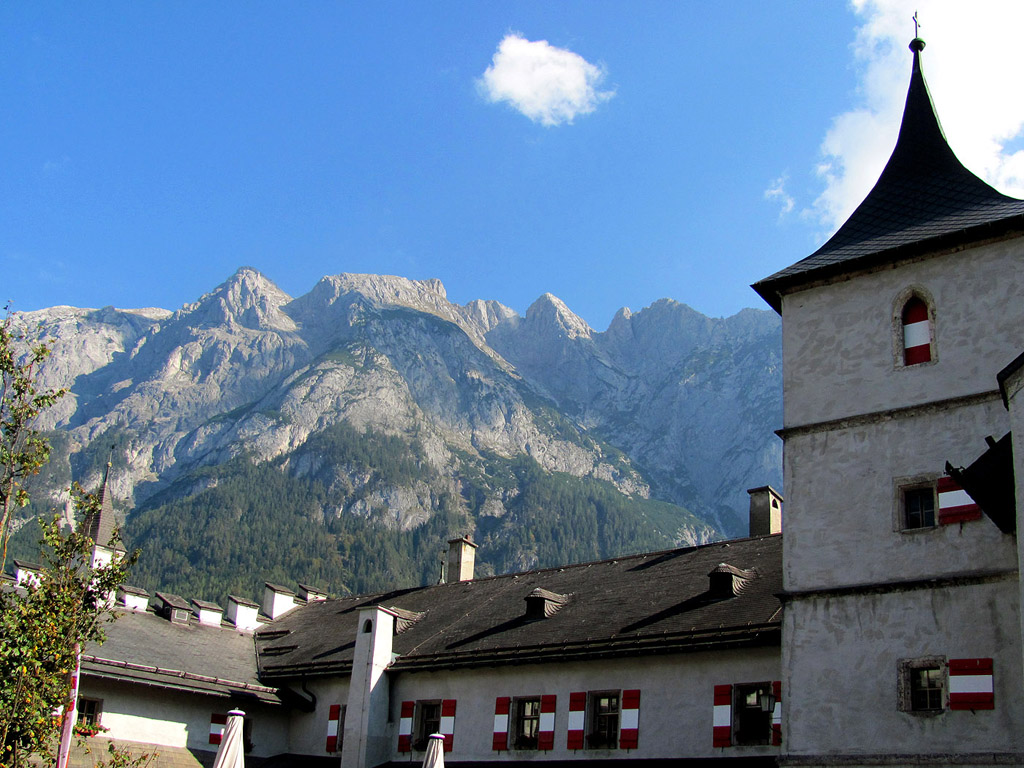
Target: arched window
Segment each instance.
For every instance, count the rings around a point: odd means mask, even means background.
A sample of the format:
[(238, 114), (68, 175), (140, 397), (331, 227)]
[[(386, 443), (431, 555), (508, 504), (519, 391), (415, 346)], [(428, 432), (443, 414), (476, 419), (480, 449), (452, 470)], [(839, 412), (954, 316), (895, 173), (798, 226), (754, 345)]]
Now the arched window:
[(372, 630), (372, 621), (368, 619), (363, 623), (362, 632), (365, 633), (370, 633)]
[(928, 305), (918, 295), (912, 295), (902, 307), (903, 359), (904, 365), (909, 366), (931, 361), (932, 357), (931, 340), (932, 336)]

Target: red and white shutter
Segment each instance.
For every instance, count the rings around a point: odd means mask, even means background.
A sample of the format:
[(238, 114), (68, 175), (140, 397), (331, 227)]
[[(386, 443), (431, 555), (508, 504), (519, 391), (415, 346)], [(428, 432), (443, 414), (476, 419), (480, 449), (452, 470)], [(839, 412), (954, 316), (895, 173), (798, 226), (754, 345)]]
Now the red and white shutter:
[(977, 503), (950, 477), (943, 477), (938, 480), (937, 486), (939, 503), (938, 518), (938, 524), (948, 524), (980, 519), (981, 515), (981, 510)]
[(640, 696), (640, 689), (622, 690), (620, 721), (620, 729), (619, 748), (624, 749), (636, 749), (638, 745), (638, 735)]
[(403, 701), (401, 704), (398, 734), (398, 751), (401, 753), (407, 753), (412, 751), (412, 733), (415, 710), (415, 701)]
[(950, 659), (948, 663), (949, 675), (949, 709), (954, 710), (994, 710), (994, 692), (993, 661), (990, 657), (977, 659)]
[(584, 748), (585, 715), (587, 696), (586, 692), (570, 692), (567, 740), (567, 749), (575, 750)]
[(732, 685), (715, 685), (714, 690), (713, 729), (713, 747), (731, 747), (732, 705)]
[(216, 713), (211, 715), (209, 738), (209, 744), (220, 745), (227, 722), (227, 714), (220, 714)]
[(341, 706), (336, 704), (330, 706), (327, 724), (326, 746), (325, 747), (327, 753), (337, 753), (339, 726), (341, 715)]
[(772, 685), (772, 689), (775, 699), (775, 703), (772, 715), (772, 744), (779, 747), (782, 743), (782, 704), (781, 681), (773, 681)]
[(912, 297), (904, 306), (902, 313), (902, 319), (904, 339), (904, 364), (908, 366), (930, 361), (931, 340), (927, 306), (920, 298)]
[(538, 737), (538, 750), (545, 751), (549, 751), (554, 749), (554, 732), (555, 714), (557, 698), (556, 695), (542, 695), (541, 701)]
[(508, 750), (508, 733), (509, 723), (510, 697), (497, 697), (495, 705), (494, 725), (493, 732), (492, 749), (496, 751)]
[(441, 710), (440, 731), (444, 738), (444, 752), (452, 752), (453, 744), (454, 725), (456, 710), (456, 699), (446, 699), (442, 701)]

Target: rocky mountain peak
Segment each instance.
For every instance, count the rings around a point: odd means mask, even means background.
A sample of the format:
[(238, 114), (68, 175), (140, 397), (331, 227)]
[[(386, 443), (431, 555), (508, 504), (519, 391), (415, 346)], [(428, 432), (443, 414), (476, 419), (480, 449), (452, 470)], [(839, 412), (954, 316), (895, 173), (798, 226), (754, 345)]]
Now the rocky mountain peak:
[(281, 308), (291, 301), (291, 297), (276, 286), (273, 282), (251, 267), (242, 267), (226, 281), (196, 302), (183, 308), (182, 312), (189, 316), (189, 324), (214, 326), (218, 325), (239, 326), (255, 330), (272, 330), (291, 331), (296, 329), (294, 321)]
[(594, 332), (589, 325), (581, 318), (570, 310), (565, 303), (551, 293), (545, 293), (534, 302), (527, 310), (526, 319), (528, 325), (541, 328), (545, 327), (555, 329), (561, 332), (570, 339), (581, 338), (590, 338)]

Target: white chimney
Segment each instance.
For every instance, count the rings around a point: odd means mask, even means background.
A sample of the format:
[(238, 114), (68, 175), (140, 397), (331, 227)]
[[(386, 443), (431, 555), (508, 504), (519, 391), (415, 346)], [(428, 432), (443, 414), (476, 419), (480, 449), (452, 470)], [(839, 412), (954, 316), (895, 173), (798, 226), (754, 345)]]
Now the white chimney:
[(474, 575), (475, 555), (476, 544), (472, 543), (467, 537), (453, 539), (448, 541), (449, 548), (448, 552), (446, 576), (449, 583), (472, 580)]
[(252, 631), (259, 626), (258, 614), (259, 610), (259, 604), (253, 601), (229, 595), (226, 614), (229, 621), (240, 631)]
[(39, 586), (42, 566), (32, 563), (15, 559), (14, 562), (15, 569), (14, 573), (16, 586), (22, 586), (28, 585), (35, 587)]
[(149, 593), (140, 588), (127, 585), (122, 585), (118, 590), (118, 602), (127, 609), (136, 612), (144, 612), (148, 609), (149, 597)]
[(286, 587), (266, 582), (262, 607), (263, 613), (273, 620), (281, 616), (296, 607), (295, 593)]
[(782, 532), (782, 507), (783, 497), (769, 485), (747, 490), (750, 497), (749, 522), (749, 536), (754, 537), (775, 534)]
[(210, 626), (220, 626), (223, 618), (223, 609), (218, 605), (214, 603), (192, 599), (193, 610), (200, 624)]
[(329, 597), (325, 591), (303, 584), (299, 584), (299, 598), (308, 603), (313, 602), (326, 600)]

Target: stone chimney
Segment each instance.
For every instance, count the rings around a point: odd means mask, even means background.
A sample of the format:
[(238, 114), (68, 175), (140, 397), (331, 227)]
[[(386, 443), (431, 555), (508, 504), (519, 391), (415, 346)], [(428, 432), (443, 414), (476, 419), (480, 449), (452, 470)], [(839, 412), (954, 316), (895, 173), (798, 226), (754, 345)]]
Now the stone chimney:
[(747, 490), (750, 497), (749, 520), (749, 536), (754, 537), (780, 533), (782, 529), (782, 507), (783, 497), (769, 485)]
[(266, 582), (262, 610), (264, 614), (273, 620), (281, 616), (296, 607), (296, 597), (294, 592), (286, 587)]
[(259, 610), (259, 604), (253, 601), (231, 595), (228, 596), (228, 607), (226, 613), (229, 622), (233, 624), (239, 631), (252, 631), (259, 626), (258, 614)]
[(448, 551), (446, 577), (449, 583), (472, 580), (474, 575), (475, 555), (476, 544), (472, 543), (467, 537), (453, 539), (448, 541)]

